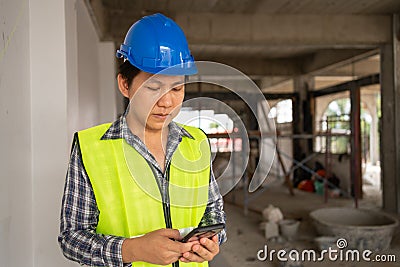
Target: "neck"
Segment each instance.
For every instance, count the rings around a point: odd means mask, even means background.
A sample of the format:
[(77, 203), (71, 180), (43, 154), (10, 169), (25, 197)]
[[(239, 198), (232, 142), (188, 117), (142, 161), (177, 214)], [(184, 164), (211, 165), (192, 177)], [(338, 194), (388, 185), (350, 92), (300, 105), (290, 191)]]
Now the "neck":
[(137, 121), (131, 116), (128, 115), (126, 118), (128, 126), (131, 132), (140, 138), (146, 145), (150, 144), (163, 143), (167, 141), (168, 134), (169, 132), (169, 128), (167, 127), (160, 129), (154, 129), (146, 128), (146, 126)]
[(160, 142), (165, 139), (168, 135), (168, 128), (166, 129), (159, 130), (145, 129), (144, 134), (145, 141), (146, 140), (152, 141), (150, 142), (156, 142), (160, 141)]

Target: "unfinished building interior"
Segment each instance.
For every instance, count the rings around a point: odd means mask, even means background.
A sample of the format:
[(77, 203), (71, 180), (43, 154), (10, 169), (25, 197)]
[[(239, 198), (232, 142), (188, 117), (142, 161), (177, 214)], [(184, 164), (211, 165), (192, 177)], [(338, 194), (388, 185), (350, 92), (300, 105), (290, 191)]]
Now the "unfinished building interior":
[[(161, 13), (175, 20), (183, 29), (196, 62), (214, 62), (236, 71), (207, 71), (189, 78), (183, 108), (177, 119), (203, 129), (208, 135), (213, 155), (213, 169), (223, 191), (227, 218), (228, 242), (221, 246), (221, 253), (209, 266), (398, 266), (398, 262), (366, 262), (260, 261), (256, 253), (266, 245), (275, 249), (319, 249), (315, 239), (321, 235), (309, 214), (315, 210), (331, 208), (354, 208), (384, 214), (394, 219), (395, 225), (390, 229), (389, 244), (373, 252), (394, 255), (400, 262), (400, 232), (397, 227), (400, 210), (400, 2), (396, 0), (202, 0), (84, 0), (64, 1), (58, 6), (47, 0), (49, 6), (35, 7), (36, 3), (24, 4), (0, 4), (0, 15), (4, 15), (3, 38), (4, 48), (0, 54), (0, 89), (5, 92), (12, 82), (7, 77), (28, 59), (30, 67), (22, 73), (30, 82), (25, 91), (30, 93), (21, 103), (30, 103), (30, 109), (15, 111), (18, 116), (30, 121), (32, 153), (28, 153), (33, 166), (28, 168), (30, 185), (24, 189), (36, 204), (28, 209), (23, 202), (14, 205), (32, 213), (32, 228), (24, 233), (35, 236), (50, 229), (38, 221), (46, 214), (35, 205), (57, 213), (59, 206), (48, 203), (48, 197), (40, 194), (51, 183), (55, 189), (53, 197), (61, 196), (62, 179), (55, 184), (49, 174), (40, 168), (44, 153), (34, 149), (52, 144), (40, 139), (40, 131), (34, 125), (53, 124), (51, 113), (43, 117), (42, 108), (62, 115), (63, 136), (53, 129), (54, 139), (69, 143), (74, 131), (115, 119), (125, 110), (127, 104), (116, 90), (115, 72), (118, 62), (113, 56), (133, 22), (146, 15)], [(25, 246), (35, 266), (74, 266), (57, 256), (46, 257), (37, 251), (58, 254), (55, 242), (47, 239), (37, 243), (33, 241)], [(7, 209), (3, 214), (0, 227), (0, 254), (10, 266), (19, 266), (11, 251), (13, 235), (18, 225), (9, 224), (13, 211)], [(265, 220), (270, 204), (280, 210), (284, 219), (297, 221), (298, 231), (292, 236), (277, 234)], [(59, 93), (42, 88), (43, 72), (52, 73), (51, 57), (63, 57), (60, 80), (63, 85)], [(13, 202), (16, 189), (8, 182), (4, 193), (5, 203)], [(64, 148), (53, 173), (63, 173), (67, 156)], [(49, 92), (64, 104), (60, 106), (51, 105), (51, 101), (38, 99)], [(18, 176), (23, 174), (13, 168), (4, 159), (4, 169)], [(62, 29), (62, 39), (55, 44), (44, 39), (58, 35)], [(334, 223), (339, 224), (347, 215), (338, 211)], [(14, 94), (9, 93), (13, 100), (4, 105), (21, 102)], [(9, 128), (5, 134), (10, 135), (19, 128)], [(6, 115), (1, 115), (7, 124), (13, 120)], [(48, 20), (59, 21), (48, 27)], [(50, 44), (55, 51), (42, 48)], [(43, 34), (43, 26), (51, 28)], [(248, 190), (253, 180), (256, 186)], [(11, 55), (20, 54), (16, 61)], [(368, 247), (368, 239), (361, 246)], [(378, 238), (370, 234), (367, 239)], [(6, 149), (13, 145), (4, 143)]]

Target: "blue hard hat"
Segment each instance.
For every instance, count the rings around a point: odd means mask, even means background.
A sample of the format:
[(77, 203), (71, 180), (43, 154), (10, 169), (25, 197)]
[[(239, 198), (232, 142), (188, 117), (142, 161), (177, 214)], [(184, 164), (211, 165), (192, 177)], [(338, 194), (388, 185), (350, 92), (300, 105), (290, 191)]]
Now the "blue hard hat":
[(159, 73), (167, 75), (189, 75), (196, 74), (197, 70), (194, 59), (189, 50), (186, 38), (181, 28), (171, 19), (159, 13), (144, 17), (131, 26), (126, 35), (124, 42), (117, 51), (116, 56), (119, 58), (125, 58), (134, 66), (143, 71), (154, 74)]

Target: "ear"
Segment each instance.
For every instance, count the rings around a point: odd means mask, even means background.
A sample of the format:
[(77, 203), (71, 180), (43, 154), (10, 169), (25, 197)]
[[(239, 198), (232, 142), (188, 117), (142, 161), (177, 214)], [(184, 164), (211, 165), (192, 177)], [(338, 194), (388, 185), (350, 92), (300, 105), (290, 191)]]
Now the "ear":
[(124, 97), (129, 98), (129, 88), (128, 83), (126, 78), (125, 78), (120, 74), (118, 74), (117, 79), (118, 83), (118, 87), (121, 93)]

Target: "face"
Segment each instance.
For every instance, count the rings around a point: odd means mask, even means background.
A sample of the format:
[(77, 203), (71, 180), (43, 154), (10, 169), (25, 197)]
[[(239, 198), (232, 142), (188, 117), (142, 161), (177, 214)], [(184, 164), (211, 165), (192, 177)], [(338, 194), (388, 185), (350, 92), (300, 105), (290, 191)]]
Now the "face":
[(184, 98), (184, 76), (177, 76), (155, 75), (143, 72), (140, 72), (134, 79), (130, 87), (125, 96), (129, 97), (130, 101), (130, 108), (128, 116), (134, 120), (135, 124), (138, 123), (142, 126), (144, 126), (146, 130), (159, 131), (166, 127), (179, 112), (182, 103)]

